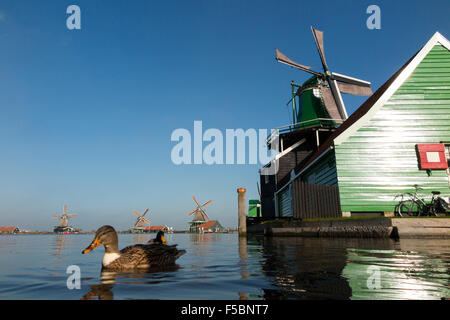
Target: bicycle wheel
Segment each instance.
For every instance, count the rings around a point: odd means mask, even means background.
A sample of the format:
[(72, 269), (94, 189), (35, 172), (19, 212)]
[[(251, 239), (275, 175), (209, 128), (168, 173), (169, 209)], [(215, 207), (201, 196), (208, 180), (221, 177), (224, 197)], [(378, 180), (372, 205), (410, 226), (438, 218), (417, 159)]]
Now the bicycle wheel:
[(406, 215), (409, 216), (416, 216), (420, 215), (421, 211), (421, 207), (420, 206), (416, 201), (412, 200), (407, 200), (401, 202), (398, 207), (398, 212), (400, 216)]

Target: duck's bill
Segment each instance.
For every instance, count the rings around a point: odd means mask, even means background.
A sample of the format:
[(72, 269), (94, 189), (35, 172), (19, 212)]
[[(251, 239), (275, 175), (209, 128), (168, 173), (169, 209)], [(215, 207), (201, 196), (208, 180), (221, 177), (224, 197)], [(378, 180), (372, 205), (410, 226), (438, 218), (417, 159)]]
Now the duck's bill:
[(162, 235), (161, 238), (162, 243), (165, 244), (166, 244), (166, 241), (164, 235)]
[(94, 239), (88, 247), (82, 251), (82, 255), (83, 254), (87, 253), (91, 251), (97, 247), (101, 244), (96, 236)]

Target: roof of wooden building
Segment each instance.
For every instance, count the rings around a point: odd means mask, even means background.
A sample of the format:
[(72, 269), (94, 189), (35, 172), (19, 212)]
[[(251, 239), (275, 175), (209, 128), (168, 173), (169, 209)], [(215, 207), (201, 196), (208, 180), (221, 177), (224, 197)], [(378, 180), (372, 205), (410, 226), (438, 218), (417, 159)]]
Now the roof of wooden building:
[(150, 231), (159, 231), (165, 229), (167, 229), (167, 226), (163, 226), (165, 225), (161, 226), (149, 226), (145, 227), (144, 231), (145, 230)]
[(12, 232), (20, 228), (13, 226), (4, 226), (0, 227), (0, 232)]
[(195, 226), (198, 228), (208, 229), (211, 228), (215, 223), (216, 225), (216, 223), (220, 225), (217, 220), (211, 220), (209, 221), (204, 223), (200, 225)]

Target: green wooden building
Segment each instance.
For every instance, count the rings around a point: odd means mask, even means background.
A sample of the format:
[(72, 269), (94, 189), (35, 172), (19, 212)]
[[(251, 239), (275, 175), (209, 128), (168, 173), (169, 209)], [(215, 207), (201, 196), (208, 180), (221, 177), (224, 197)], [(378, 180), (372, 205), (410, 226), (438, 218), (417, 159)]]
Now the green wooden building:
[(260, 201), (258, 200), (250, 199), (248, 205), (248, 212), (247, 217), (256, 218), (261, 216), (260, 211)]
[[(441, 197), (448, 201), (450, 194), (450, 172), (448, 168), (450, 164), (450, 42), (437, 32), (430, 40), (347, 119), (319, 143), (316, 149), (290, 171), (289, 177), (274, 187), (274, 216), (291, 216), (298, 217), (351, 215), (394, 212), (400, 200), (395, 196), (407, 192), (413, 192), (415, 183), (424, 189), (418, 195), (427, 199), (431, 198), (431, 191), (441, 191)], [(323, 198), (318, 197), (315, 203), (305, 206), (304, 202), (310, 202), (314, 191), (312, 186), (319, 188), (324, 186), (335, 189), (337, 209), (329, 206), (319, 210), (316, 206), (322, 206)]]

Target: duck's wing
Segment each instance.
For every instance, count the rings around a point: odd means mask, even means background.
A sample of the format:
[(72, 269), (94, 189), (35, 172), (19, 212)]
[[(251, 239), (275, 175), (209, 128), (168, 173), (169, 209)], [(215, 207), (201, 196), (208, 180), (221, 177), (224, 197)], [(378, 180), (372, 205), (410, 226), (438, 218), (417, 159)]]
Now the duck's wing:
[(172, 246), (157, 244), (136, 244), (138, 245), (128, 246), (121, 250), (120, 254), (120, 258), (112, 262), (108, 268), (122, 269), (143, 268), (149, 268), (155, 266), (167, 265), (174, 264), (176, 259), (177, 259), (187, 251), (176, 249), (176, 245), (170, 245)]
[(112, 262), (110, 267), (114, 268), (127, 269), (135, 268), (142, 264), (146, 264), (146, 254), (145, 245), (139, 244), (138, 245), (134, 245), (123, 248), (120, 252), (120, 257), (116, 260)]
[(143, 248), (146, 252), (147, 257), (150, 264), (163, 265), (169, 264), (173, 264), (180, 256), (187, 252), (184, 250), (179, 250), (175, 247), (178, 245), (153, 244), (144, 246)]

